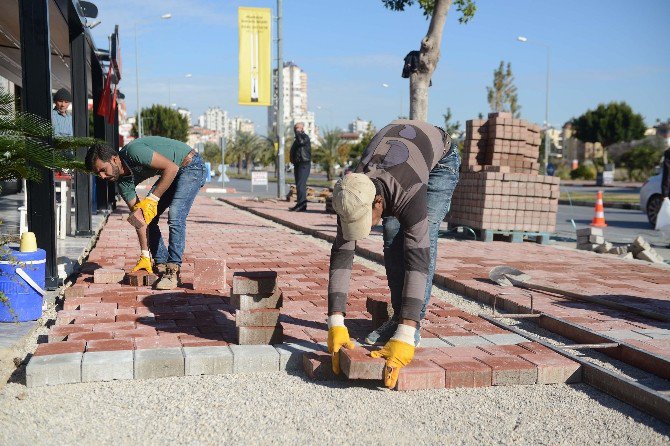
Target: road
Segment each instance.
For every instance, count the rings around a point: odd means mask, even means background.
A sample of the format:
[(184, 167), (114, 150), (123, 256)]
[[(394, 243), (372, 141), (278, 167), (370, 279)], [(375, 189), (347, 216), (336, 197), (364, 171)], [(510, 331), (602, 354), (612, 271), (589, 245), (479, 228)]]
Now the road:
[[(652, 229), (648, 223), (646, 217), (641, 211), (620, 209), (605, 208), (605, 217), (608, 225), (604, 230), (606, 240), (616, 244), (624, 244), (631, 243), (638, 235), (642, 235), (664, 258), (670, 259), (670, 249), (666, 249), (670, 240), (664, 240), (662, 234)], [(594, 207), (582, 206), (559, 205), (555, 237), (562, 241), (571, 241), (576, 239), (573, 221), (577, 229), (587, 227), (591, 222), (594, 216)], [(240, 180), (233, 179), (226, 183), (226, 187), (234, 187), (237, 191), (237, 195), (250, 195), (262, 197), (277, 197), (277, 183), (270, 183), (267, 190), (263, 187), (255, 187), (252, 194), (249, 180)], [(567, 186), (565, 190), (587, 192), (595, 192), (599, 188), (580, 186)], [(625, 188), (608, 188), (606, 192), (615, 193), (636, 193), (637, 189)], [(219, 183), (209, 183), (214, 188)]]

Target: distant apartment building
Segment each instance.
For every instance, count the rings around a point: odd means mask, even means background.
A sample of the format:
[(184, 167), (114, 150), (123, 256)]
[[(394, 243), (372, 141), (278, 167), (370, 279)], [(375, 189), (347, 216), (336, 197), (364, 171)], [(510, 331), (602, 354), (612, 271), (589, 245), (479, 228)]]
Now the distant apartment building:
[(373, 129), (372, 122), (370, 121), (364, 120), (359, 117), (357, 117), (353, 122), (349, 124), (349, 132), (363, 134)]
[(198, 116), (196, 125), (200, 127), (205, 128), (205, 114)]
[(254, 122), (249, 119), (244, 118), (240, 117), (234, 117), (226, 121), (226, 128), (224, 136), (229, 139), (235, 139), (237, 132), (241, 132), (255, 134), (255, 126)]
[[(314, 142), (317, 136), (314, 113), (308, 111), (308, 93), (307, 74), (298, 66), (292, 62), (285, 62), (283, 69), (283, 87), (282, 85), (283, 96), (284, 124), (285, 130), (290, 131), (294, 125), (299, 122), (303, 123), (305, 127), (305, 131)], [(268, 131), (276, 134), (277, 116), (277, 104), (278, 92), (277, 72), (276, 68), (273, 72), (274, 97), (273, 106), (268, 108)]]
[(188, 109), (182, 108), (177, 108), (177, 112), (183, 117), (185, 117), (187, 121), (189, 126), (193, 125), (192, 124), (192, 120), (191, 113)]
[(218, 107), (210, 107), (204, 114), (204, 123), (203, 127), (207, 129), (222, 133), (226, 132), (225, 131), (225, 127), (227, 118), (227, 112)]

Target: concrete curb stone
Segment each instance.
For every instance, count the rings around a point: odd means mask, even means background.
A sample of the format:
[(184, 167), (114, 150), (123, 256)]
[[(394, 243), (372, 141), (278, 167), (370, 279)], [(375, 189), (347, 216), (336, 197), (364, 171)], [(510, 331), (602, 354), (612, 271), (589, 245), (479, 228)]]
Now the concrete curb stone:
[(141, 379), (158, 378), (176, 376), (184, 376), (185, 371), (184, 360), (184, 356), (181, 347), (172, 347), (170, 348), (164, 348), (137, 350), (134, 351), (134, 379)]
[(130, 380), (134, 378), (134, 358), (132, 350), (122, 350), (118, 351), (106, 351), (84, 352), (81, 367), (81, 382), (90, 382), (120, 380)]
[(233, 354), (233, 373), (246, 373), (269, 372), (274, 372), (279, 371), (280, 354), (272, 345), (231, 345), (230, 347)]
[(26, 368), (26, 383), (27, 387), (35, 387), (39, 386), (75, 383), (81, 382), (81, 366), (83, 353), (66, 353), (62, 354), (58, 354), (32, 357)]
[(185, 362), (185, 375), (200, 375), (229, 374), (233, 373), (233, 354), (229, 346), (204, 346), (202, 347), (183, 347), (183, 351)]

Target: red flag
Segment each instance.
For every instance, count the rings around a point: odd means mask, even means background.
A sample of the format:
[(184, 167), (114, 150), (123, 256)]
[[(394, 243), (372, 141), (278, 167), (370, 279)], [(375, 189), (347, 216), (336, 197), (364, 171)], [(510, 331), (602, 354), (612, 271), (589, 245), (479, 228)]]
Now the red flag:
[(111, 91), (112, 69), (111, 65), (110, 65), (107, 76), (105, 80), (105, 85), (101, 94), (101, 97), (98, 109), (97, 110), (97, 114), (100, 116), (108, 117), (109, 113), (109, 109), (111, 105), (110, 97)]
[(115, 85), (114, 91), (109, 109), (109, 112), (107, 117), (107, 121), (109, 124), (113, 124), (115, 120), (115, 115), (117, 111), (117, 93), (118, 87)]

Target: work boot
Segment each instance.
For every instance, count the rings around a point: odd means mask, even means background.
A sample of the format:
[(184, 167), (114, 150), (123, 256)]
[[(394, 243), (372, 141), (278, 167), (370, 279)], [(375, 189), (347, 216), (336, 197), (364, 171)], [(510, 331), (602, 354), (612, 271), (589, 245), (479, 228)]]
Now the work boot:
[(160, 278), (166, 271), (166, 264), (164, 263), (155, 263), (153, 267), (154, 273), (155, 274)]
[[(398, 326), (398, 320), (394, 318), (391, 318), (375, 330), (368, 334), (365, 339), (365, 343), (369, 345), (385, 345), (395, 333)], [(420, 328), (416, 330), (415, 337), (415, 347), (419, 347), (421, 341)]]
[(172, 263), (167, 263), (165, 272), (160, 279), (156, 285), (156, 290), (171, 290), (176, 288), (181, 285), (180, 276), (180, 266), (176, 264)]

